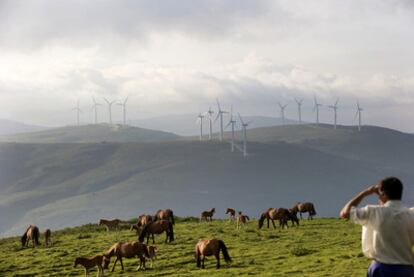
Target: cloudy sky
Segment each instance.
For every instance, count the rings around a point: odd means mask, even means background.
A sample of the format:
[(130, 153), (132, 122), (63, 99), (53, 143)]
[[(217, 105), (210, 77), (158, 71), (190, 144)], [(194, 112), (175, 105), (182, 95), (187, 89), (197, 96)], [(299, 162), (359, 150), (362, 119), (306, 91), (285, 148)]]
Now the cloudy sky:
[[(303, 117), (309, 121), (315, 120), (312, 110), (314, 94), (323, 105), (332, 105), (339, 97), (339, 124), (354, 124), (355, 106), (357, 98), (363, 107), (365, 123), (391, 127), (414, 133), (414, 62), (414, 4), (409, 0), (300, 1), (292, 0), (268, 1), (222, 0), (200, 1), (189, 0), (93, 1), (0, 0), (0, 117), (36, 124), (51, 126), (72, 124), (76, 117), (72, 110), (78, 99), (83, 113), (80, 121), (87, 123), (93, 120), (92, 97), (103, 103), (102, 97), (112, 100), (122, 100), (129, 95), (128, 118), (135, 119), (169, 114), (194, 113), (207, 110), (219, 98), (225, 108), (232, 104), (241, 114), (279, 116), (277, 102), (289, 103), (286, 113), (291, 119), (297, 116), (294, 98), (304, 98)], [(320, 112), (324, 122), (332, 122), (332, 112), (325, 106)], [(114, 119), (121, 118), (121, 106), (115, 106), (113, 113)], [(108, 118), (103, 106), (98, 114), (102, 120)]]

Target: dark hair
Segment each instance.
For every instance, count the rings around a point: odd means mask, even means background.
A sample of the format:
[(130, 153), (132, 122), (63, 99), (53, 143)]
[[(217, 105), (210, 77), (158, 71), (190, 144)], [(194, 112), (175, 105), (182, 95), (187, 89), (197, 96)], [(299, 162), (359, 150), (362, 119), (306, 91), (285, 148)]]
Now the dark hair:
[(401, 200), (402, 196), (403, 189), (403, 185), (401, 181), (398, 178), (394, 177), (388, 177), (380, 181), (380, 190), (391, 200)]

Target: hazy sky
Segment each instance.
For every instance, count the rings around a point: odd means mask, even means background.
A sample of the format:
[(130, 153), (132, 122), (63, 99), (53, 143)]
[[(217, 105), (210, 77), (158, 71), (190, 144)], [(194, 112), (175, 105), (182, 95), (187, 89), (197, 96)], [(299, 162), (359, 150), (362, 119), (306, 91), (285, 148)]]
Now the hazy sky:
[[(305, 120), (315, 120), (312, 110), (313, 95), (317, 96), (322, 104), (330, 105), (339, 97), (339, 123), (353, 124), (357, 97), (364, 109), (364, 122), (414, 132), (414, 31), (414, 2), (409, 0), (301, 1), (289, 0), (273, 1), (245, 0), (231, 1), (158, 0), (138, 1), (60, 1), (0, 0), (0, 117), (44, 125), (73, 124), (76, 118), (72, 109), (79, 98), (82, 111), (81, 121), (85, 123), (93, 121), (91, 96), (102, 102), (102, 97), (119, 101), (129, 95), (129, 118), (133, 119), (166, 114), (193, 113), (207, 110), (218, 96), (226, 109), (231, 104), (242, 114), (279, 116), (277, 102), (290, 103), (285, 114), (291, 118), (297, 117), (294, 97), (304, 98), (303, 115)], [(324, 122), (332, 122), (332, 111), (322, 106), (321, 117)], [(114, 119), (121, 119), (121, 109), (116, 105), (113, 112)], [(108, 111), (100, 106), (99, 117), (106, 120)]]

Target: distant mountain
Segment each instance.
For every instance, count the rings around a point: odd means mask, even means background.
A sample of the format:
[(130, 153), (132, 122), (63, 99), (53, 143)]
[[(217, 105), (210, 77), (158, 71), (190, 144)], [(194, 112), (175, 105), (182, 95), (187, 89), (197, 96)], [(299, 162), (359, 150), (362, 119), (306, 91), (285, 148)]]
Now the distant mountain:
[[(136, 120), (132, 120), (129, 122), (132, 126), (136, 126), (144, 128), (148, 128), (160, 130), (177, 134), (184, 136), (192, 136), (200, 134), (200, 127), (196, 124), (198, 114), (184, 114), (182, 115), (173, 115), (158, 117)], [(283, 123), (282, 119), (278, 118), (269, 117), (261, 116), (243, 116), (243, 120), (247, 122), (251, 122), (251, 127), (255, 128), (282, 125)], [(204, 133), (208, 133), (208, 122), (206, 117), (204, 120)], [(219, 130), (219, 123), (215, 121), (213, 129), (215, 132)], [(286, 119), (285, 122), (287, 124), (297, 124), (297, 121)], [(228, 122), (228, 115), (224, 115), (226, 116), (224, 122), (226, 126)]]
[(98, 124), (96, 125), (91, 125), (71, 126), (48, 129), (43, 131), (12, 135), (0, 136), (0, 142), (38, 143), (81, 143), (104, 142), (148, 142), (174, 140), (179, 138), (177, 135), (170, 133), (160, 131), (121, 125), (117, 124)]
[(5, 119), (0, 119), (0, 135), (5, 135), (21, 133), (31, 132), (43, 130), (47, 129), (47, 127), (32, 125), (27, 124), (11, 120)]

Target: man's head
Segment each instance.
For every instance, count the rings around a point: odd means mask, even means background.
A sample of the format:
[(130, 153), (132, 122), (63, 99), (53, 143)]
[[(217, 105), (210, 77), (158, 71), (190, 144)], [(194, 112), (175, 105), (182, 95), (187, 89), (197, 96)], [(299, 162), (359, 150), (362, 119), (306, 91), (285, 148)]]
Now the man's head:
[(379, 182), (378, 186), (378, 190), (380, 198), (380, 200), (384, 203), (389, 200), (401, 200), (402, 196), (403, 189), (403, 185), (401, 181), (398, 178), (394, 177), (387, 177)]

